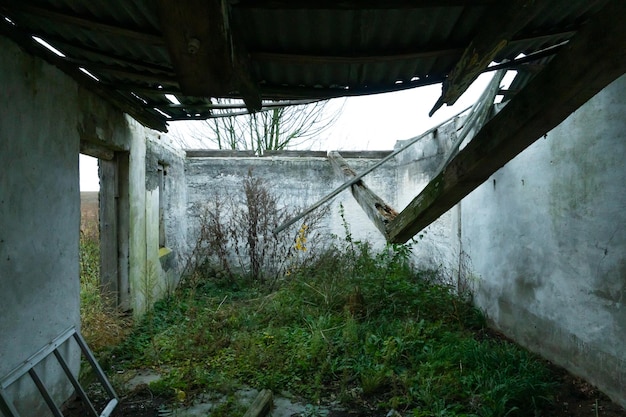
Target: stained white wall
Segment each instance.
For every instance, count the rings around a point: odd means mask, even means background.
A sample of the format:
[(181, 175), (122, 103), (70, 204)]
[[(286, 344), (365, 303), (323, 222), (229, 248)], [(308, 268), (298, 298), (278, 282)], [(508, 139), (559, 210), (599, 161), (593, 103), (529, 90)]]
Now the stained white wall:
[[(158, 243), (153, 240), (155, 229), (158, 238), (158, 197), (159, 189), (152, 186), (150, 177), (155, 161), (166, 161), (171, 169), (171, 192), (168, 198), (170, 246), (177, 250), (185, 243), (177, 220), (185, 207), (176, 188), (184, 189), (182, 154), (169, 147), (169, 139), (145, 128), (44, 61), (24, 53), (12, 42), (0, 37), (0, 78), (4, 96), (0, 104), (0, 258), (0, 379), (68, 328), (80, 325), (79, 296), (79, 246), (80, 204), (78, 159), (81, 140), (115, 151), (129, 152), (128, 178), (130, 222), (125, 233), (129, 256), (130, 305), (138, 315), (147, 307), (142, 286), (152, 264), (155, 279), (150, 282), (150, 301), (159, 298), (176, 282), (175, 265), (160, 256)], [(24, 416), (46, 416), (50, 414), (27, 376), (14, 384), (9, 393)], [(59, 404), (74, 391), (54, 359), (39, 367), (44, 382)], [(79, 358), (77, 348), (63, 347), (63, 352), (77, 371)]]
[[(23, 53), (15, 45), (0, 37), (0, 77), (3, 92), (0, 106), (0, 245), (0, 378), (37, 351), (69, 327), (79, 325), (79, 288), (78, 253), (80, 216), (78, 169), (79, 135), (76, 128), (81, 110), (78, 105), (76, 84), (62, 74), (57, 69)], [(27, 376), (13, 386), (10, 392), (24, 416), (47, 416), (43, 403), (33, 397), (34, 386)], [(50, 362), (41, 368), (41, 374), (49, 389), (58, 400), (70, 394), (69, 384), (61, 382), (60, 369)], [(78, 364), (76, 352), (63, 349), (75, 370)]]
[(626, 75), (602, 91), (562, 123), (497, 172), (462, 202), (462, 250), (467, 256), (475, 288), (477, 305), (484, 310), (492, 323), (514, 339), (595, 384), (617, 401), (626, 407), (626, 180)]
[[(216, 157), (188, 158), (185, 167), (187, 185), (189, 228), (187, 235), (189, 247), (193, 247), (198, 234), (197, 216), (215, 192), (225, 195), (237, 193), (242, 194), (242, 180), (251, 172), (254, 177), (262, 179), (278, 198), (279, 203), (291, 208), (308, 208), (344, 182), (336, 175), (330, 162), (324, 157), (294, 157), (276, 156), (272, 157), (222, 158)], [(324, 225), (326, 232), (335, 234), (342, 240), (345, 236), (343, 221), (340, 215), (340, 203), (344, 206), (345, 218), (350, 227), (353, 239), (371, 242), (376, 248), (384, 246), (385, 240), (353, 198), (348, 189), (332, 200), (328, 217)], [(391, 161), (365, 177), (366, 185), (392, 206), (396, 203), (395, 187), (396, 181), (395, 163)], [(362, 172), (379, 161), (374, 159), (352, 159), (345, 159), (356, 172)]]

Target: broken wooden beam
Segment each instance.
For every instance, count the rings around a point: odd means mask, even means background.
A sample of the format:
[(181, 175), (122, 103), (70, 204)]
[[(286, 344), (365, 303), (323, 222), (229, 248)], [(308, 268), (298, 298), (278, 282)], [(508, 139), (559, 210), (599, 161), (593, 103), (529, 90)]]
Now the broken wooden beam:
[(484, 71), (497, 55), (527, 23), (548, 6), (552, 4), (555, 0), (510, 0), (488, 8), (481, 19), (480, 30), (474, 37), (449, 75), (442, 85), (442, 94), (430, 112), (430, 117), (444, 104), (453, 105), (479, 75)]
[(441, 126), (455, 119), (470, 109), (466, 108), (443, 122), (439, 125), (428, 130), (420, 135), (408, 140), (405, 144), (386, 156), (374, 165), (344, 183), (305, 210), (282, 224), (273, 230), (273, 233), (276, 234), (281, 232), (302, 218), (333, 199), (333, 198), (368, 174), (395, 157), (399, 153), (409, 148), (414, 144), (430, 135), (434, 132)]
[(474, 138), (451, 162), (446, 169), (433, 179), (419, 195), (402, 211), (390, 225), (388, 231), (391, 241), (397, 243), (404, 243), (439, 217), (485, 181), (500, 168), (566, 118), (610, 83), (626, 72), (626, 27), (623, 23), (626, 18), (626, 3), (622, 0), (612, 0), (585, 25), (563, 49), (507, 106), (488, 122)]
[(257, 396), (249, 408), (244, 415), (244, 417), (263, 417), (268, 414), (271, 409), (272, 405), (272, 391), (264, 388)]
[[(387, 230), (388, 224), (398, 215), (397, 211), (387, 204), (378, 196), (372, 191), (367, 186), (361, 178), (350, 187), (352, 195), (370, 219), (381, 233), (388, 239)], [(328, 153), (328, 158), (336, 172), (339, 175), (346, 181), (353, 179), (358, 175), (347, 163), (338, 151), (332, 151)]]

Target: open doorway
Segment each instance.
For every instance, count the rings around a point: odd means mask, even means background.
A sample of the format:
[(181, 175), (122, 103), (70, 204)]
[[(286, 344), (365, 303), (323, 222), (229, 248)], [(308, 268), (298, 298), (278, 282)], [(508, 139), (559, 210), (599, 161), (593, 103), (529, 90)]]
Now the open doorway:
[(80, 231), (82, 236), (98, 241), (99, 239), (99, 193), (100, 185), (98, 173), (98, 159), (81, 153), (79, 156), (81, 212), (81, 222)]
[(79, 160), (81, 208), (80, 242), (81, 331), (91, 348), (96, 352), (102, 347), (116, 343), (126, 331), (130, 322), (127, 316), (128, 302), (128, 152), (101, 151), (88, 153), (93, 156), (80, 153)]

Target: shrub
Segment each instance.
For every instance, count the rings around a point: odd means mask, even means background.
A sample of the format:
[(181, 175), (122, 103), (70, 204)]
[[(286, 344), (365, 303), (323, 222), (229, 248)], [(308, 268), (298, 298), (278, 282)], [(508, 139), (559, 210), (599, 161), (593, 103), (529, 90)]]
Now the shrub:
[(280, 278), (291, 274), (315, 257), (315, 248), (323, 243), (324, 239), (320, 226), (328, 210), (323, 208), (304, 218), (302, 222), (276, 235), (272, 231), (298, 212), (298, 208), (281, 207), (275, 194), (262, 179), (254, 177), (250, 171), (241, 184), (241, 193), (226, 195), (222, 193), (213, 194), (205, 206), (199, 218), (199, 232), (193, 252), (187, 264), (186, 271), (187, 281), (196, 284), (201, 280), (212, 277), (225, 278), (232, 282), (241, 277), (273, 287)]

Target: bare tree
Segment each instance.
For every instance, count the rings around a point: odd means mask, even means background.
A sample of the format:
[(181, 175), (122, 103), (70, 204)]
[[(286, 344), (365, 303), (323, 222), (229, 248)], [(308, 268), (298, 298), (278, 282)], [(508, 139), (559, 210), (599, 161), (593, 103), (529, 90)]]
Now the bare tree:
[[(197, 127), (190, 129), (190, 135), (197, 141), (215, 146), (219, 149), (246, 150), (253, 150), (257, 155), (261, 155), (268, 150), (279, 150), (296, 147), (301, 147), (318, 139), (323, 132), (330, 128), (340, 113), (340, 109), (330, 113), (327, 105), (328, 101), (317, 101), (306, 104), (277, 107), (251, 114), (246, 113), (235, 115), (231, 112), (221, 112), (215, 111), (213, 118), (204, 121)], [(232, 100), (219, 100), (220, 104), (228, 105)]]

